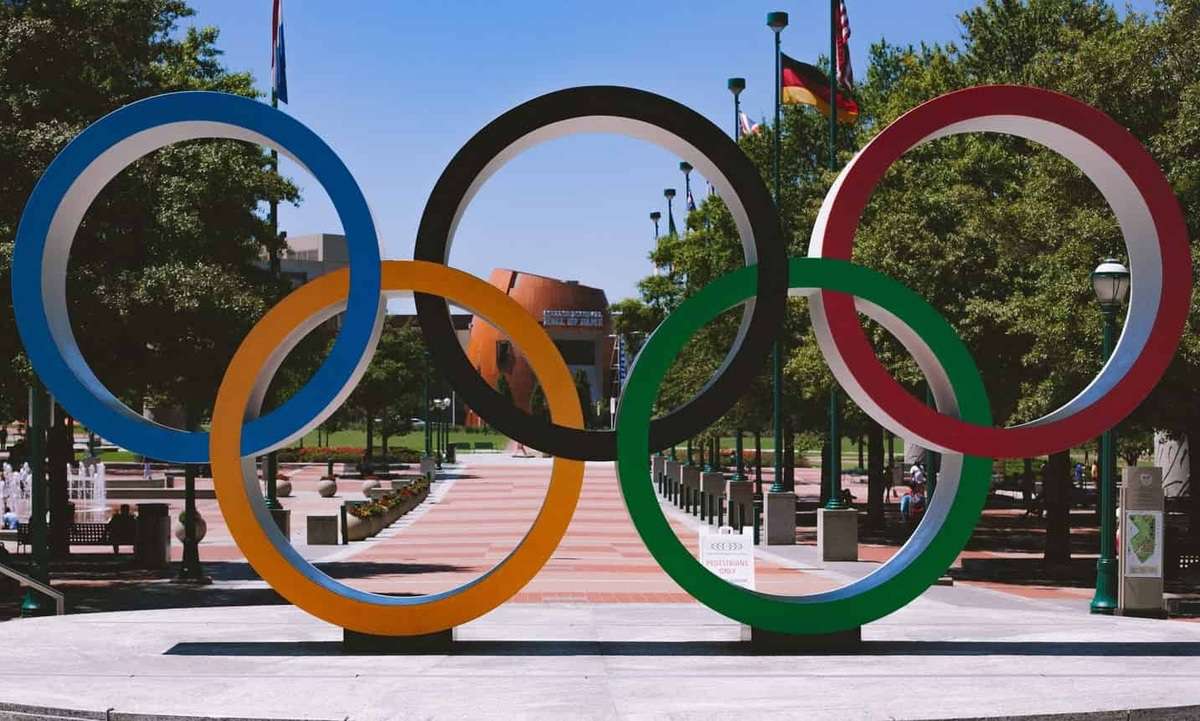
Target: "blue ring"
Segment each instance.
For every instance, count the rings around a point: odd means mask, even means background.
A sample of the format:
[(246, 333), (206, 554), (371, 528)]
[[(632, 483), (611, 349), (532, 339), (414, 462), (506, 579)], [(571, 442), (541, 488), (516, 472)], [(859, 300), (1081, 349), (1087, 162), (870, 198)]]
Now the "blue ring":
[(309, 381), (278, 409), (247, 424), (242, 438), (242, 456), (256, 455), (281, 444), (336, 404), (343, 390), (356, 378), (367, 349), (371, 348), (381, 312), (381, 258), (375, 225), (363, 194), (348, 169), (325, 142), (294, 118), (265, 104), (231, 94), (211, 92), (181, 92), (152, 97), (121, 108), (90, 125), (57, 155), (37, 184), (24, 209), (17, 232), (12, 264), (13, 311), (19, 332), (33, 368), (59, 403), (91, 430), (122, 447), (156, 459), (187, 463), (203, 463), (208, 461), (208, 433), (172, 429), (148, 421), (127, 408), (96, 378), (76, 346), (61, 349), (52, 335), (43, 298), (43, 258), (51, 221), (72, 183), (106, 150), (135, 134), (169, 124), (185, 122), (215, 122), (248, 130), (271, 140), (306, 167), (327, 192), (341, 220), (347, 238), (350, 272), (349, 295), (343, 322), (329, 355)]

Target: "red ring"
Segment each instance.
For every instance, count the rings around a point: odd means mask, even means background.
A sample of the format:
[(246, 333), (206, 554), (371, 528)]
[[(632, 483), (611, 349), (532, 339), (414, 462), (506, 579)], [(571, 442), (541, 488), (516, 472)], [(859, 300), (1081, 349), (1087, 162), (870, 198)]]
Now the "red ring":
[(939, 129), (965, 120), (996, 115), (1021, 116), (1048, 121), (1075, 131), (1105, 150), (1128, 175), (1141, 194), (1157, 229), (1163, 269), (1158, 313), (1141, 354), (1109, 393), (1076, 414), (1043, 424), (1010, 428), (984, 427), (939, 414), (903, 388), (878, 360), (861, 324), (851, 296), (823, 290), (821, 294), (834, 344), (857, 383), (898, 423), (929, 442), (970, 455), (1008, 457), (1031, 457), (1064, 450), (1096, 437), (1131, 413), (1161, 378), (1177, 349), (1189, 311), (1192, 283), (1192, 266), (1186, 225), (1181, 208), (1160, 168), (1136, 138), (1104, 113), (1066, 95), (1035, 88), (1015, 86), (982, 86), (950, 93), (914, 108), (886, 128), (864, 148), (844, 177), (830, 207), (822, 245), (822, 257), (850, 260), (859, 218), (883, 174), (901, 155)]

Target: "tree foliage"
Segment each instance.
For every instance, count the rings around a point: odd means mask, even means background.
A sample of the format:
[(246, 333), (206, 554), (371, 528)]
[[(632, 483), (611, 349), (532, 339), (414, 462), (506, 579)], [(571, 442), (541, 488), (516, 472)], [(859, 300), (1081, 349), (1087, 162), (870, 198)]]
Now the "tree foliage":
[[(274, 172), (262, 147), (233, 141), (206, 140), (176, 144), (142, 158), (107, 185), (86, 214), (72, 250), (67, 287), (72, 326), (86, 358), (109, 389), (135, 409), (145, 402), (187, 406), (197, 417), (206, 414), (229, 358), (252, 324), (290, 288), (286, 281), (274, 277), (257, 261), (279, 247), (261, 208), (266, 201), (298, 202), (297, 188)], [(175, 33), (176, 22), (192, 13), (182, 0), (128, 0), (120, 3), (0, 0), (0, 168), (0, 293), (5, 299), (0, 325), (4, 338), (17, 338), (9, 300), (12, 245), (20, 213), (37, 179), (60, 149), (90, 123), (121, 106), (152, 95), (179, 90), (210, 90), (257, 98), (251, 75), (227, 71), (220, 62), (216, 28), (204, 28)], [(23, 398), (30, 373), (16, 343), (8, 343), (0, 364), (7, 418), (15, 414), (11, 398)]]

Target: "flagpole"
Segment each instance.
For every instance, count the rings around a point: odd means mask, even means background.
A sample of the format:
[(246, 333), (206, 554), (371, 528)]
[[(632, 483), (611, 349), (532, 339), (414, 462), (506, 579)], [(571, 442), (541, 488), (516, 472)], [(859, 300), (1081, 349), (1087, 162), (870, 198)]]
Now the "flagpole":
[[(269, 204), (269, 222), (271, 243), (268, 249), (269, 255), (269, 269), (277, 279), (280, 269), (278, 242), (279, 238), (278, 225), (278, 201), (272, 194)], [(265, 503), (269, 510), (281, 510), (283, 507), (277, 497), (277, 454), (273, 451), (267, 454), (264, 470), (266, 493)], [(272, 80), (271, 105), (273, 109), (278, 109), (278, 100), (275, 85), (276, 48), (272, 46)], [(272, 148), (270, 154), (272, 175), (278, 175), (278, 151)], [(278, 31), (278, 17), (273, 17), (274, 22), (273, 33)]]
[[(782, 87), (781, 64), (781, 33), (788, 23), (788, 16), (786, 12), (772, 12), (767, 15), (767, 24), (773, 30), (775, 58), (775, 98), (774, 109), (775, 131), (773, 135), (773, 167), (774, 199), (782, 227), (780, 162), (781, 144), (781, 99)], [(774, 480), (767, 493), (781, 493), (785, 491), (783, 479), (782, 374), (782, 359), (781, 342), (777, 339), (772, 348), (772, 412), (774, 451)]]
[[(841, 441), (840, 422), (841, 418), (840, 399), (840, 389), (835, 378), (830, 390), (828, 411), (829, 457), (829, 494), (825, 505), (827, 509), (837, 510), (847, 508), (841, 498)], [(836, 154), (837, 142), (837, 86), (838, 82), (837, 53), (838, 35), (839, 31), (838, 10), (840, 0), (830, 0), (830, 66), (829, 163), (830, 171), (836, 171), (838, 167)]]

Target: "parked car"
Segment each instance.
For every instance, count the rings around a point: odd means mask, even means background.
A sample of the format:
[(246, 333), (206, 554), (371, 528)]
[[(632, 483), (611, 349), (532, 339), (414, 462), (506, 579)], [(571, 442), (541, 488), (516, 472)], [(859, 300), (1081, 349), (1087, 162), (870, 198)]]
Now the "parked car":
[(410, 418), (409, 422), (412, 429), (417, 430), (421, 430), (425, 428), (425, 420), (418, 418)]

